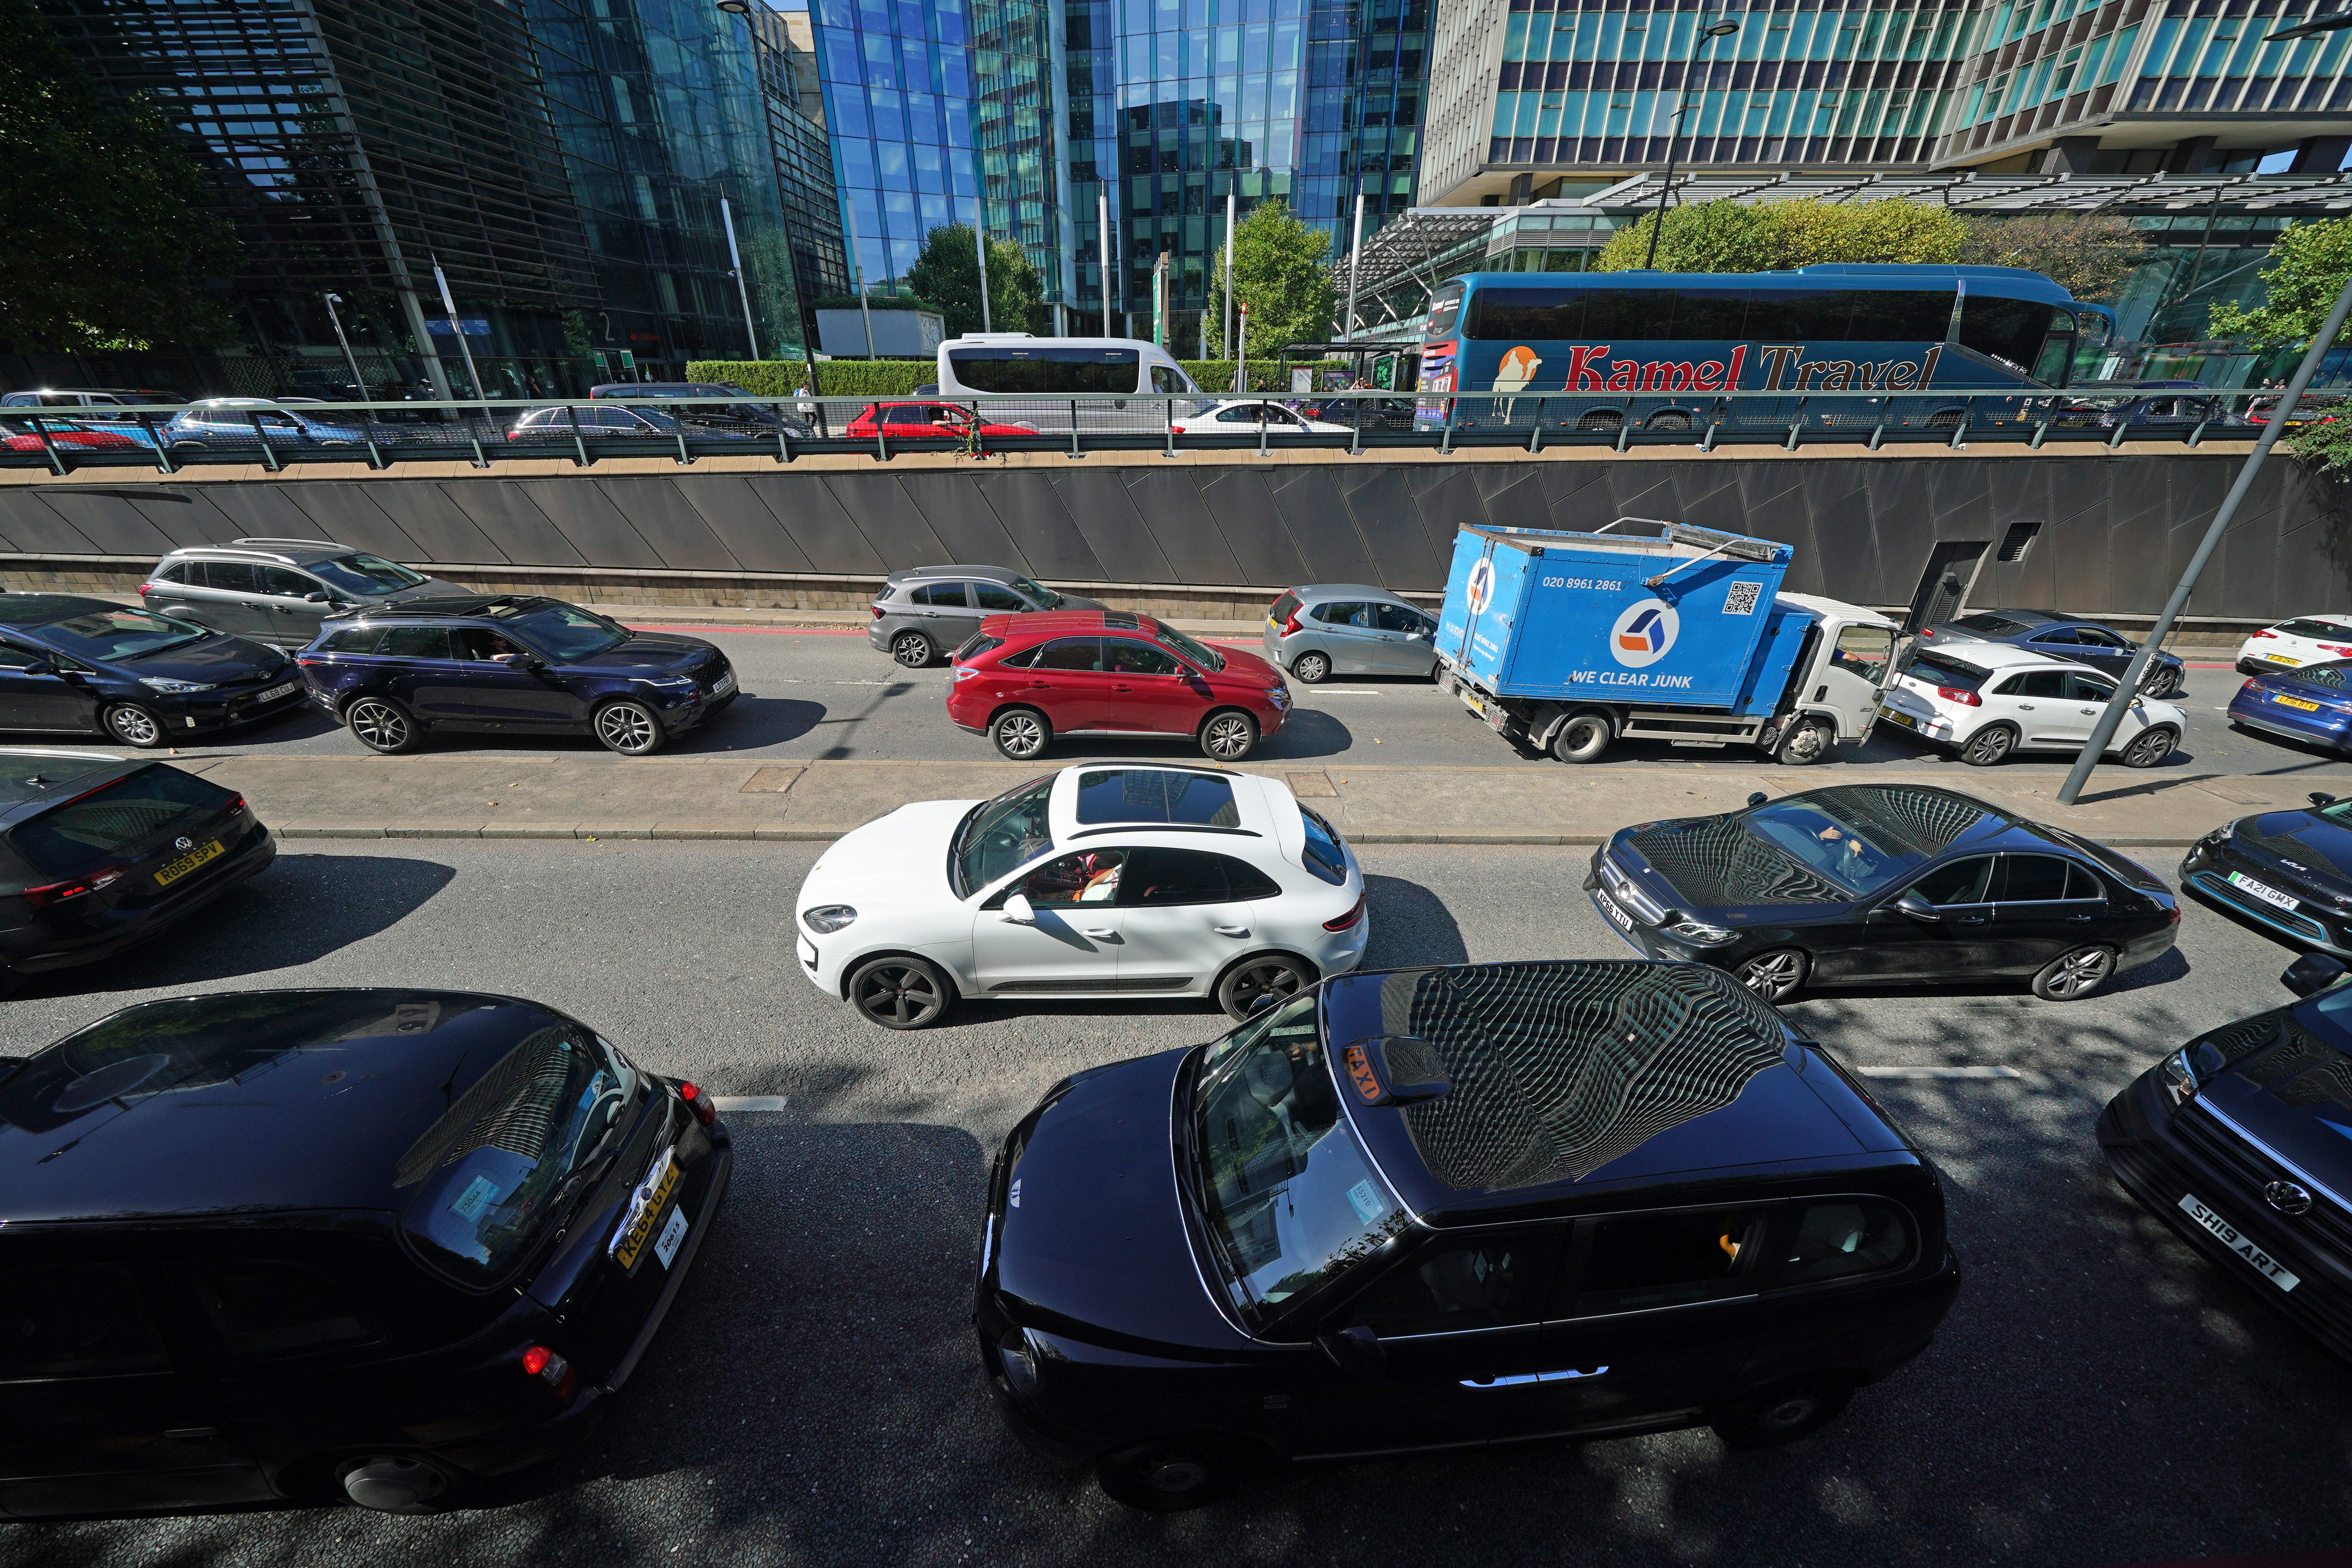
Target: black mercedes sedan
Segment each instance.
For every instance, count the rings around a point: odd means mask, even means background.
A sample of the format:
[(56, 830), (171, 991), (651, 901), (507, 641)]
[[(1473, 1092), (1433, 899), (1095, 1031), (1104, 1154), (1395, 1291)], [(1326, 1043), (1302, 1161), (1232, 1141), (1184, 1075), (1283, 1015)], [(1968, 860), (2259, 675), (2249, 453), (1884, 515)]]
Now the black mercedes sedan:
[(1696, 966), (1619, 960), (1495, 963), (1347, 974), (1269, 1007), (1214, 1042), (1091, 1069), (1056, 1084), (1008, 1137), (992, 1172), (975, 1314), (979, 1358), (1013, 1428), (1051, 1455), (1088, 1464), (1114, 1500), (1155, 1511), (1203, 1503), (1277, 1466), (1552, 1437), (1600, 1437), (1706, 1426), (1731, 1448), (1772, 1447), (1804, 1437), (1927, 1347), (1959, 1288), (1937, 1171), (1832, 1059), (1725, 975)]
[(1807, 985), (1864, 986), (2021, 978), (2045, 1001), (2087, 996), (2113, 975), (2158, 957), (2172, 945), (2180, 913), (2166, 885), (2134, 861), (2065, 830), (2014, 817), (1969, 795), (1930, 785), (1834, 786), (1771, 800), (1759, 792), (1742, 812), (1642, 823), (1621, 830), (1595, 852), (1585, 886), (1597, 910), (1644, 957), (1702, 963), (1731, 972), (1765, 1001), (1784, 1003)]
[(299, 710), (304, 706), (304, 682), (288, 656), (278, 649), (161, 614), (93, 598), (43, 593), (0, 593), (0, 730), (100, 735), (127, 746), (146, 749)]
[(532, 1002), (478, 994), (381, 989), (217, 993), (130, 1006), (0, 1069), (0, 1510), (12, 1517), (170, 1509), (276, 1499), (341, 1500), (389, 1512), (428, 1513), (459, 1502), (473, 1481), (534, 1463), (584, 1434), (637, 1368), (711, 1226), (730, 1173), (730, 1137), (703, 1089), (646, 1072), (585, 1025)]
[(2336, 1355), (2352, 1360), (2352, 990), (2344, 963), (2325, 953), (2295, 959), (2281, 979), (2302, 1001), (2213, 1030), (2168, 1057), (2114, 1098), (2099, 1117), (2095, 1134), (2114, 1177), (2135, 1199), (2248, 1292), (2308, 1331)]
[(2292, 942), (2352, 957), (2352, 800), (2314, 792), (2309, 809), (2270, 811), (2233, 819), (2195, 842), (2179, 866), (2182, 889)]
[[(2054, 658), (2081, 662), (2120, 679), (2142, 646), (2096, 621), (2079, 616), (2047, 610), (2002, 608), (1982, 611), (1921, 629), (1920, 647), (1930, 648), (1967, 640), (2000, 643)], [(2185, 666), (2180, 658), (2158, 648), (2144, 677), (2141, 690), (2151, 699), (2179, 695), (2186, 682)]]

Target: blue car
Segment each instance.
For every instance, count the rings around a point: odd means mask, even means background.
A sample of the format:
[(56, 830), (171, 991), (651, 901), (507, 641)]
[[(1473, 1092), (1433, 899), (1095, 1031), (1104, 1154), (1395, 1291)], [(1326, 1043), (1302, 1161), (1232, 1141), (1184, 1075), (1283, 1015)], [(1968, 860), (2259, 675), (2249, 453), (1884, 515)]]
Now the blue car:
[(415, 751), (435, 731), (483, 731), (518, 734), (592, 734), (612, 752), (640, 756), (718, 715), (738, 694), (738, 680), (723, 651), (700, 638), (636, 632), (585, 609), (543, 596), (469, 595), (416, 598), (357, 607), (327, 618), (319, 636), (296, 657), (315, 701), (343, 722), (364, 747), (387, 755)]
[(225, 397), (202, 400), (173, 417), (164, 428), (166, 443), (173, 452), (190, 452), (214, 448), (259, 449), (265, 437), (272, 448), (350, 447), (365, 443), (369, 432), (361, 426), (323, 420), (264, 399)]
[(2248, 677), (2232, 700), (2228, 711), (2232, 723), (2291, 739), (2342, 750), (2352, 742), (2352, 660), (2335, 660), (2290, 669), (2266, 670)]
[[(1977, 612), (1951, 622), (1933, 625), (1921, 630), (1922, 648), (1941, 648), (1960, 640), (2003, 644), (2050, 657), (2080, 662), (2120, 680), (2142, 646), (2099, 623), (2083, 616), (2048, 610), (2000, 608)], [(2159, 649), (2150, 662), (2140, 689), (2147, 697), (2161, 699), (2179, 695), (2185, 683), (2185, 666), (2178, 657)]]

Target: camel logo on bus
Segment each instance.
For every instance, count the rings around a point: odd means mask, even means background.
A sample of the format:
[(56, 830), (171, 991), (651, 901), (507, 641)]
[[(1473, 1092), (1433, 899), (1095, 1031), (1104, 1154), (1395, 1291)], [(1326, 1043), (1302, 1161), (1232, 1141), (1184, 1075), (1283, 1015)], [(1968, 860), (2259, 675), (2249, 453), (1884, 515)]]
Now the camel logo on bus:
[(1482, 613), (1493, 597), (1495, 572), (1491, 558), (1483, 558), (1474, 563), (1466, 585), (1466, 598), (1470, 615), (1474, 619)]
[(1648, 598), (1630, 605), (1618, 616), (1610, 635), (1610, 651), (1618, 663), (1629, 668), (1643, 668), (1657, 662), (1669, 653), (1678, 635), (1679, 618), (1676, 610), (1661, 599)]

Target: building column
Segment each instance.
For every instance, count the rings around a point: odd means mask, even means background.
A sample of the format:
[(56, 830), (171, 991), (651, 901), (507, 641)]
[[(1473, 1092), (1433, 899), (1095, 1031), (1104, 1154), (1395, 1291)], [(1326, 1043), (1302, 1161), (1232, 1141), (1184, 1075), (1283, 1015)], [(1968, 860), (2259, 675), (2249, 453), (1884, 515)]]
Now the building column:
[(2297, 153), (2289, 172), (2297, 174), (2334, 174), (2343, 163), (2347, 153), (2352, 153), (2352, 136), (2324, 135), (2306, 138), (2298, 144)]
[(2046, 174), (2087, 174), (2091, 171), (2092, 160), (2099, 146), (2099, 137), (2095, 135), (2061, 137), (2053, 143), (2043, 161), (2042, 172)]
[(2186, 139), (2177, 143), (2168, 163), (2168, 171), (2174, 174), (2195, 174), (2209, 172), (2224, 161), (2218, 154), (2216, 149), (2217, 137), (2209, 135)]

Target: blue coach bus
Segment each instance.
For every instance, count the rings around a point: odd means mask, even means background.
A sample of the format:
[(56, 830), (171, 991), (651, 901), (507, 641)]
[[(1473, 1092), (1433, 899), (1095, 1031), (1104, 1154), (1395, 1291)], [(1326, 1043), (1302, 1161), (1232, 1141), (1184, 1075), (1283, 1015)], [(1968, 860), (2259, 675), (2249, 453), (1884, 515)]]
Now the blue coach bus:
[[(1553, 426), (1590, 433), (1691, 431), (1710, 416), (1723, 391), (1779, 392), (1785, 397), (1741, 402), (1730, 416), (1736, 423), (1835, 428), (1884, 425), (1936, 429), (2015, 416), (2035, 398), (2066, 385), (2075, 364), (2099, 353), (2113, 334), (2115, 317), (2105, 307), (2078, 301), (2044, 274), (2011, 268), (1835, 264), (1763, 273), (1472, 274), (1449, 280), (1433, 294), (1421, 359), (1417, 423), (1422, 428)], [(1502, 402), (1459, 402), (1434, 395), (1459, 392), (1524, 394)], [(1906, 394), (1897, 398), (1811, 397), (1824, 393)]]

